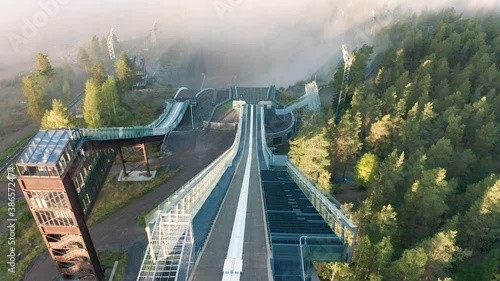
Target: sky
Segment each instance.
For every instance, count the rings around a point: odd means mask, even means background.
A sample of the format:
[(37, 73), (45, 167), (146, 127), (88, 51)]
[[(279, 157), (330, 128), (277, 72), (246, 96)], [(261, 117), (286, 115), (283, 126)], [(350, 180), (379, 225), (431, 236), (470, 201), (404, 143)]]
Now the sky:
[(272, 82), (282, 85), (290, 84), (313, 73), (336, 54), (340, 57), (342, 43), (354, 48), (366, 41), (370, 32), (361, 26), (371, 21), (374, 12), (381, 26), (390, 18), (390, 11), (397, 7), (416, 11), (435, 10), (452, 7), (461, 12), (482, 10), (500, 12), (500, 0), (426, 0), (420, 1), (408, 0), (246, 0), (50, 0), (0, 0), (0, 74), (8, 73), (12, 75), (31, 67), (36, 52), (48, 53), (51, 60), (57, 62), (81, 45), (88, 44), (90, 37), (95, 34), (105, 36), (113, 26), (119, 39), (143, 38), (147, 35), (153, 23), (157, 21), (157, 32), (164, 42), (172, 42), (180, 38), (188, 41), (191, 46), (201, 46), (209, 56), (206, 62), (213, 75), (242, 76), (237, 79), (244, 84), (260, 83), (267, 85)]

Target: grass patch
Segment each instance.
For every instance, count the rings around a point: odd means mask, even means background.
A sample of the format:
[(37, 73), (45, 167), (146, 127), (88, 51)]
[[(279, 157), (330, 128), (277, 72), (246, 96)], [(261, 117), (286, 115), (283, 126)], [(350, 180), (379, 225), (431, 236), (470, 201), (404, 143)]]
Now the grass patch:
[[(7, 218), (8, 210), (7, 212), (8, 205), (7, 207), (7, 202), (3, 202), (5, 203), (0, 203), (0, 222), (4, 222)], [(2, 229), (1, 231), (3, 231)]]
[(129, 98), (124, 101), (125, 108), (121, 109), (119, 113), (115, 116), (116, 120), (111, 124), (114, 126), (122, 126), (126, 127), (137, 126), (143, 126), (148, 124), (152, 122), (157, 119), (162, 112), (162, 106), (153, 103), (146, 99)]
[(100, 253), (99, 251), (98, 256), (101, 267), (106, 268), (106, 276), (110, 275), (113, 269), (115, 261), (119, 261), (119, 263), (113, 279), (114, 280), (122, 280), (127, 264), (128, 258), (124, 251), (113, 252), (105, 251)]
[(157, 168), (157, 173), (155, 178), (149, 182), (118, 182), (117, 179), (118, 174), (111, 177), (108, 177), (98, 198), (88, 222), (88, 225), (92, 225), (102, 221), (127, 205), (133, 200), (138, 198), (144, 195), (159, 185), (167, 181), (180, 171), (182, 167), (175, 170), (169, 170), (165, 168)]
[(7, 147), (0, 155), (0, 162), (2, 162), (4, 161), (13, 153), (25, 142), (34, 135), (32, 134), (34, 133), (29, 133), (16, 141), (15, 143)]
[(0, 98), (2, 101), (0, 104), (0, 121), (0, 136), (5, 136), (29, 124), (31, 121), (27, 112), (26, 98), (23, 94), (23, 85), (20, 78), (16, 78), (14, 79), (0, 81)]
[[(9, 267), (6, 262), (0, 263), (0, 280), (11, 281), (18, 281), (22, 280), (25, 273), (33, 259), (37, 257), (44, 252), (46, 248), (32, 215), (26, 204), (24, 201), (17, 201), (16, 212), (17, 212), (16, 233), (15, 245), (8, 245), (8, 236), (9, 232), (4, 232), (0, 241), (0, 255), (4, 261), (10, 251), (9, 247), (15, 247), (15, 251), (18, 256), (16, 258), (16, 263), (15, 272), (13, 273), (7, 271)], [(2, 205), (3, 210), (7, 205)]]

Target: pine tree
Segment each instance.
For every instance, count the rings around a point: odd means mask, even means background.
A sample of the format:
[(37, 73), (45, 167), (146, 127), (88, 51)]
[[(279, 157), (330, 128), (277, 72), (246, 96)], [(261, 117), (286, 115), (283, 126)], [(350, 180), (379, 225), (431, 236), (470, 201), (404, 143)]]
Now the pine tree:
[(393, 270), (391, 273), (394, 276), (389, 280), (414, 281), (421, 281), (424, 270), (428, 259), (425, 250), (421, 247), (417, 247), (405, 250), (401, 258), (394, 263)]
[(135, 73), (132, 64), (129, 59), (126, 53), (123, 52), (119, 60), (115, 64), (115, 71), (117, 79), (117, 82), (120, 92), (123, 93), (128, 90), (133, 86), (135, 78)]
[(381, 103), (375, 93), (371, 93), (365, 86), (363, 86), (356, 89), (353, 96), (352, 103), (352, 112), (359, 112), (361, 117), (361, 132), (360, 137), (364, 139), (369, 133), (370, 128), (372, 124), (378, 120), (380, 116), (380, 111)]
[(475, 251), (485, 251), (492, 248), (498, 241), (498, 237), (500, 237), (500, 180), (495, 182), (495, 183), (488, 187), (483, 196), (474, 201), (471, 207), (464, 216), (460, 236), (461, 244)]
[(82, 47), (81, 46), (78, 50), (78, 61), (79, 65), (83, 68), (88, 72), (89, 72), (92, 65), (90, 57), (87, 51)]
[(63, 104), (61, 100), (55, 99), (52, 102), (52, 110), (46, 110), (44, 115), (42, 119), (41, 126), (42, 129), (47, 129), (66, 128), (75, 126), (75, 119), (73, 115), (69, 112), (67, 107)]
[[(392, 256), (394, 252), (393, 246), (390, 237), (386, 236), (387, 237), (383, 237), (381, 241), (375, 245), (375, 250), (376, 256), (375, 254), (376, 266), (376, 275), (374, 276), (379, 276), (381, 281), (383, 275), (387, 275), (388, 267), (392, 260)], [(372, 276), (369, 280), (373, 280)]]
[(39, 84), (33, 76), (27, 76), (23, 78), (23, 84), (24, 94), (27, 98), (28, 113), (30, 116), (34, 124), (38, 124), (43, 117), (46, 106), (46, 98), (45, 94), (43, 90)]
[(88, 52), (91, 62), (96, 63), (100, 62), (102, 57), (101, 49), (99, 43), (98, 37), (95, 35), (94, 35), (91, 40), (89, 47)]
[(401, 184), (405, 178), (404, 168), (405, 158), (405, 154), (403, 153), (398, 154), (397, 150), (394, 150), (380, 165), (375, 177), (371, 186), (372, 192), (370, 197), (373, 203), (373, 207), (377, 210), (381, 209), (384, 206), (389, 204), (400, 205), (401, 203), (401, 199), (399, 195), (400, 191), (396, 188), (402, 185)]
[(69, 100), (71, 99), (72, 93), (72, 89), (71, 80), (67, 79), (65, 79), (63, 83), (61, 91), (66, 99)]
[(386, 157), (394, 148), (395, 139), (397, 135), (398, 131), (398, 127), (401, 122), (401, 119), (397, 117), (392, 117), (391, 115), (387, 114), (379, 120), (375, 122), (371, 125), (369, 134), (366, 139), (366, 142), (376, 154), (382, 157)]
[(406, 193), (404, 200), (404, 206), (401, 213), (401, 220), (405, 230), (403, 234), (402, 241), (405, 245), (409, 245), (435, 232), (443, 222), (444, 215), (448, 210), (446, 199), (454, 188), (445, 180), (446, 172), (444, 169), (433, 169), (423, 171), (420, 178), (414, 182), (410, 189)]
[(97, 81), (99, 85), (102, 85), (106, 80), (107, 75), (106, 74), (102, 64), (100, 63), (94, 63), (93, 67), (92, 65), (91, 77)]
[(333, 168), (333, 176), (339, 176), (340, 171), (345, 170), (348, 160), (355, 156), (357, 152), (361, 149), (362, 143), (360, 139), (361, 123), (361, 118), (359, 113), (352, 115), (349, 109), (347, 110), (341, 120), (337, 125), (331, 124), (331, 138), (332, 140), (330, 149), (331, 153), (331, 161)]
[(36, 56), (36, 76), (38, 77), (45, 78), (49, 79), (54, 77), (55, 73), (55, 72), (50, 63), (47, 55), (40, 53), (39, 52)]
[(456, 245), (456, 241), (457, 231), (450, 230), (436, 233), (432, 238), (425, 239), (420, 245), (427, 254), (428, 260), (425, 266), (425, 269), (423, 275), (426, 280), (436, 280), (439, 278), (445, 278), (450, 276), (453, 265), (456, 261), (460, 261), (467, 257), (472, 253), (469, 251), (464, 251)]

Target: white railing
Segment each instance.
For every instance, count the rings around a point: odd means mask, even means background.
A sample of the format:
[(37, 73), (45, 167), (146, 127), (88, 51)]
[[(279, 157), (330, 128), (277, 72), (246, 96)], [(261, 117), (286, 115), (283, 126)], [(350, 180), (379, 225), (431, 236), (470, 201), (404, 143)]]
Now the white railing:
[(176, 99), (180, 92), (182, 92), (184, 90), (189, 90), (189, 89), (185, 87), (181, 87), (181, 89), (180, 87), (174, 96), (174, 99)]
[(287, 170), (295, 182), (304, 193), (306, 196), (335, 233), (339, 237), (348, 244), (347, 260), (350, 261), (356, 240), (357, 234), (357, 227), (340, 209), (340, 203), (332, 197), (324, 195), (320, 190), (319, 186), (302, 173), (291, 161), (287, 161)]
[(272, 163), (271, 162), (273, 155), (272, 151), (270, 149), (267, 144), (265, 131), (264, 114), (264, 108), (262, 105), (260, 108), (260, 113), (261, 119), (260, 117), (261, 123), (260, 121), (261, 131), (261, 144), (265, 162), (268, 169), (269, 169)]
[(307, 106), (309, 110), (313, 110), (316, 114), (319, 113), (321, 107), (320, 102), (318, 90), (316, 82), (312, 82), (305, 85), (305, 94), (293, 103), (282, 109), (276, 109), (276, 115), (284, 115), (289, 113), (299, 108)]
[(349, 262), (352, 257), (352, 254), (356, 240), (357, 234), (357, 226), (340, 210), (341, 204), (334, 198), (331, 195), (322, 193), (319, 186), (300, 171), (301, 170), (291, 162), (286, 155), (274, 155), (268, 146), (265, 137), (264, 114), (264, 109), (261, 105), (261, 135), (262, 149), (265, 161), (268, 168), (271, 166), (286, 166), (289, 173), (294, 181), (308, 198), (316, 209), (325, 220), (333, 231), (344, 241), (346, 241), (348, 247), (346, 255)]

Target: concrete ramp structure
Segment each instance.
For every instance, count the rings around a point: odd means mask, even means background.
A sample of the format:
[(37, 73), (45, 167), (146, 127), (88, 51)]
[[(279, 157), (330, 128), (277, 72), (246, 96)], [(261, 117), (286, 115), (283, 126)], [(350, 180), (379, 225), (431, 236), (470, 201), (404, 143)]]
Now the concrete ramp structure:
[(276, 115), (285, 115), (290, 113), (299, 108), (306, 107), (310, 110), (312, 110), (315, 114), (319, 114), (321, 107), (320, 99), (319, 98), (318, 87), (315, 81), (305, 84), (305, 94), (293, 103), (289, 105), (282, 109), (276, 109)]
[[(148, 244), (136, 281), (236, 280), (249, 281), (259, 280), (309, 281), (313, 275), (312, 261), (350, 262), (357, 236), (357, 227), (348, 214), (341, 211), (341, 205), (331, 195), (326, 194), (284, 155), (274, 155), (268, 145), (267, 134), (290, 132), (295, 122), (292, 111), (305, 107), (319, 114), (320, 104), (316, 82), (305, 84), (305, 95), (285, 108), (276, 110), (275, 115), (291, 115), (290, 120), (280, 116), (280, 120), (289, 121), (283, 129), (269, 133), (265, 120), (273, 109), (270, 104), (276, 90), (274, 86), (267, 88), (232, 86), (226, 93), (233, 98), (233, 107), (239, 114), (236, 135), (232, 146), (145, 216)], [(181, 123), (188, 108), (208, 101), (199, 99), (212, 89), (205, 89), (198, 92), (181, 87), (173, 100), (167, 102), (163, 113), (151, 124), (143, 126), (105, 128), (40, 130), (31, 141), (16, 165), (19, 173), (18, 181), (50, 254), (57, 266), (63, 280), (105, 280), (86, 221), (118, 153), (121, 157), (124, 172), (128, 172), (121, 148), (133, 146), (142, 154), (149, 173), (145, 143), (164, 140)], [(218, 99), (215, 92), (211, 103)]]

